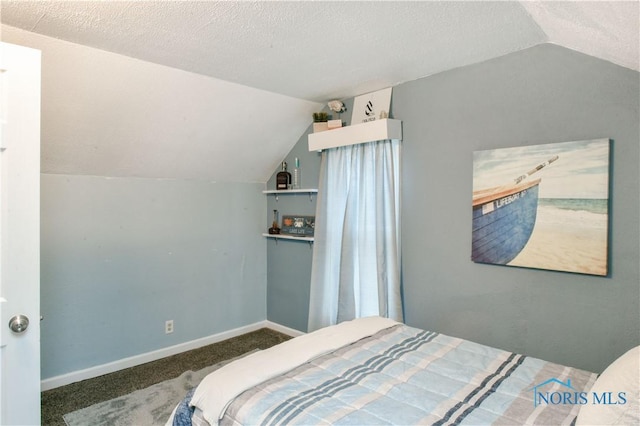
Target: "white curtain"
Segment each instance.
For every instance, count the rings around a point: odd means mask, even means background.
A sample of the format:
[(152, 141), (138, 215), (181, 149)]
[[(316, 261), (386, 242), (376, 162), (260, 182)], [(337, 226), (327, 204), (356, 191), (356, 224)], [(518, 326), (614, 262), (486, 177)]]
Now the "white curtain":
[(324, 150), (322, 155), (316, 215), (310, 297), (308, 330), (312, 331), (330, 325), (360, 317), (377, 315), (403, 321), (400, 273), (400, 162), (401, 144), (399, 140), (379, 141)]

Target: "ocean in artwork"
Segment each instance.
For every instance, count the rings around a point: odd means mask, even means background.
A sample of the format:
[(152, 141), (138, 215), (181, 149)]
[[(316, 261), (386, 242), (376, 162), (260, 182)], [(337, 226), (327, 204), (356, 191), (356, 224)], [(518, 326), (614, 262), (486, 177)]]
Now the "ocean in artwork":
[(577, 199), (569, 198), (571, 199), (553, 198), (541, 198), (539, 201), (539, 207), (555, 208), (555, 209), (597, 214), (606, 215), (608, 214), (608, 199)]

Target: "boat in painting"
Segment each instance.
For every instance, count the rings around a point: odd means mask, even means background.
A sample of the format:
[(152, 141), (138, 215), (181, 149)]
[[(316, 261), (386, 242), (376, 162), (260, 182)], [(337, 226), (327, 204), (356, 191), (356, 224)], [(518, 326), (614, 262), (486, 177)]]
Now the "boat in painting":
[(556, 156), (515, 179), (513, 183), (497, 187), (474, 191), (472, 203), (473, 210), (472, 229), (472, 261), (482, 263), (507, 264), (515, 258), (526, 245), (529, 240), (535, 225), (537, 213), (539, 186), (542, 179), (528, 180), (528, 177), (557, 159)]
[(529, 183), (513, 185), (509, 188), (501, 187), (474, 192), (473, 201), (472, 261), (482, 263), (506, 264), (515, 258), (526, 245), (535, 226), (538, 200), (538, 190), (540, 178)]

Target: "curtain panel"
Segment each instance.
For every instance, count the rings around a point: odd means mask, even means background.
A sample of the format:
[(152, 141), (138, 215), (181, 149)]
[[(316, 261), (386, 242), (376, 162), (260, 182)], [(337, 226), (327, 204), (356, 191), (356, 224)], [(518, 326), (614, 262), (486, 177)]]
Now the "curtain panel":
[(384, 140), (324, 150), (322, 154), (314, 240), (308, 330), (312, 331), (330, 325), (360, 317), (377, 315), (403, 321), (403, 315), (401, 291), (400, 214), (400, 166), (401, 144), (400, 140)]

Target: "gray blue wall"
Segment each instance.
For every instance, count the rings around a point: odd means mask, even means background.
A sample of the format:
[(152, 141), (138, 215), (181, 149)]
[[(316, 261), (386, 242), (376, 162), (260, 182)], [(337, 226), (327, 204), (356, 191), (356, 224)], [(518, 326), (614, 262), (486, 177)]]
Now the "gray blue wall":
[[(267, 319), (276, 323), (301, 331), (307, 331), (308, 304), (309, 300), (309, 285), (312, 256), (313, 251), (308, 242), (285, 240), (277, 240), (269, 239), (267, 243)], [(311, 198), (307, 193), (297, 194), (278, 195), (278, 202), (274, 195), (268, 195), (267, 200), (267, 216), (265, 220), (265, 233), (272, 222), (273, 210), (277, 209), (280, 214), (280, 223), (283, 215), (315, 215), (316, 201), (316, 193)], [(317, 189), (319, 177), (320, 153), (316, 152), (309, 152), (307, 142), (307, 133), (305, 133), (284, 160), (288, 163), (289, 171), (293, 171), (294, 161), (296, 157), (300, 159), (301, 181), (301, 186), (306, 189), (311, 188)], [(267, 189), (273, 190), (276, 186), (276, 171), (267, 183)]]
[[(71, 176), (42, 174), (41, 185), (42, 202), (41, 223), (41, 309), (43, 317), (41, 350), (43, 379), (99, 365), (208, 336), (264, 320), (266, 316), (266, 243), (260, 235), (266, 202), (261, 192), (265, 184), (234, 184), (181, 180)], [(165, 335), (164, 324), (169, 319), (174, 320), (175, 333)]]
[[(639, 167), (639, 73), (553, 45), (543, 45), (487, 62), (439, 74), (394, 87), (392, 114), (403, 121), (404, 139), (403, 186), (403, 276), (407, 324), (413, 325), (599, 372), (609, 362), (639, 341), (640, 296)], [(270, 226), (272, 209), (277, 208), (281, 214), (315, 214), (315, 203), (306, 194), (275, 197), (261, 194), (265, 184), (230, 184), (176, 180), (47, 175), (42, 175), (42, 376), (47, 378), (178, 344), (267, 319), (295, 329), (306, 330), (312, 250), (306, 242), (268, 241), (260, 235)], [(470, 212), (472, 152), (476, 150), (595, 138), (612, 138), (611, 276), (601, 277), (475, 264), (470, 261)], [(290, 166), (297, 155), (300, 159), (304, 187), (317, 187), (320, 155), (308, 152), (306, 133), (287, 157)], [(164, 335), (164, 320), (175, 320), (175, 333)], [(271, 190), (275, 185), (273, 178), (266, 185)]]
[[(412, 325), (577, 367), (599, 372), (624, 351), (640, 343), (640, 321), (639, 140), (639, 73), (555, 45), (542, 45), (496, 59), (395, 86), (393, 90), (392, 115), (403, 121), (403, 279), (406, 323)], [(476, 264), (470, 261), (471, 232), (472, 152), (477, 150), (608, 137), (613, 140), (611, 198), (610, 276), (606, 277)], [(268, 318), (296, 329), (306, 322), (308, 291), (311, 267), (310, 257), (298, 263), (294, 278), (269, 270), (268, 297)], [(282, 248), (268, 245), (268, 259), (276, 258)], [(280, 303), (287, 291), (297, 295), (295, 303)]]
[[(553, 45), (542, 45), (497, 59), (404, 84), (393, 89), (393, 114), (403, 120), (404, 141), (403, 208), (403, 278), (405, 286), (406, 321), (411, 324), (592, 371), (600, 371), (616, 357), (640, 342), (639, 207), (639, 73)], [(477, 150), (610, 137), (613, 141), (612, 152), (610, 278), (585, 275), (475, 264), (470, 261), (471, 233), (472, 152)]]

